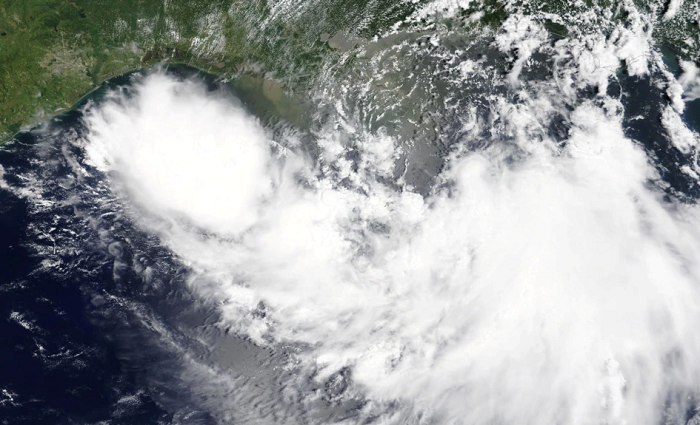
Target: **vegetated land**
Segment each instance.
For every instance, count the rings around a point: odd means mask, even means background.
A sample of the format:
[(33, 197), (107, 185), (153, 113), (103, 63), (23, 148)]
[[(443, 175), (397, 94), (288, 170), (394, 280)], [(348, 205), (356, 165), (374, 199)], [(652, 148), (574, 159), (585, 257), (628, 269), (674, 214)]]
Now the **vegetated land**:
[(292, 17), (278, 16), (264, 0), (0, 0), (0, 143), (7, 140), (16, 132), (34, 125), (59, 112), (65, 110), (108, 78), (159, 63), (184, 63), (226, 77), (248, 71), (262, 73), (280, 80), (292, 78), (302, 80), (311, 76), (325, 54), (330, 50), (327, 43), (319, 41), (322, 33), (343, 28), (374, 32), (410, 14), (410, 7), (391, 0), (331, 0), (322, 7), (307, 7), (304, 14)]
[[(0, 0), (0, 144), (14, 134), (68, 108), (108, 78), (158, 63), (184, 63), (227, 77), (246, 72), (265, 74), (287, 84), (287, 88), (300, 87), (318, 71), (323, 57), (331, 51), (327, 35), (342, 31), (369, 39), (410, 15), (418, 5), (409, 1), (391, 0), (342, 0), (270, 2), (259, 0)], [(663, 21), (663, 1), (643, 1), (655, 7), (659, 14), (658, 32), (665, 42), (682, 54), (695, 59), (700, 46), (697, 24), (700, 14), (699, 2), (687, 1), (674, 20)], [(483, 25), (497, 25), (508, 16), (500, 0), (484, 0), (479, 7), (485, 13), (482, 18)], [(567, 3), (559, 0), (530, 1), (533, 10), (550, 9), (556, 13)], [(585, 0), (592, 5), (595, 0)]]

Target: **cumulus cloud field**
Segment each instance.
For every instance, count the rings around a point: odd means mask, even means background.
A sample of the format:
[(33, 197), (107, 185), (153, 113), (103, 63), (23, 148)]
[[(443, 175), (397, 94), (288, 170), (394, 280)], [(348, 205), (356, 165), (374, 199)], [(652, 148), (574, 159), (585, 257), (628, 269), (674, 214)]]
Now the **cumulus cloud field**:
[[(347, 185), (323, 169), (323, 162), (343, 155), (343, 148), (330, 138), (319, 144), (322, 158), (315, 162), (283, 140), (275, 140), (243, 106), (208, 92), (198, 84), (154, 72), (139, 82), (131, 96), (116, 95), (85, 113), (89, 131), (84, 145), (91, 165), (108, 174), (115, 190), (123, 195), (143, 228), (154, 233), (193, 270), (190, 283), (201, 296), (220, 305), (228, 327), (262, 345), (293, 343), (306, 347), (296, 359), (320, 381), (343, 369), (351, 371), (351, 391), (377, 403), (398, 401), (403, 410), (383, 418), (385, 423), (405, 423), (429, 417), (441, 423), (480, 424), (656, 424), (667, 414), (693, 408), (692, 396), (700, 379), (700, 217), (697, 206), (667, 201), (648, 183), (658, 177), (645, 152), (623, 134), (618, 104), (582, 102), (571, 115), (571, 127), (565, 147), (559, 148), (523, 137), (513, 143), (492, 145), (480, 151), (455, 150), (446, 160), (446, 165), (428, 197), (378, 180), (376, 170), (389, 170), (402, 146), (387, 137), (360, 153), (360, 166), (345, 173), (359, 185)], [(515, 131), (541, 112), (535, 104), (508, 118)]]

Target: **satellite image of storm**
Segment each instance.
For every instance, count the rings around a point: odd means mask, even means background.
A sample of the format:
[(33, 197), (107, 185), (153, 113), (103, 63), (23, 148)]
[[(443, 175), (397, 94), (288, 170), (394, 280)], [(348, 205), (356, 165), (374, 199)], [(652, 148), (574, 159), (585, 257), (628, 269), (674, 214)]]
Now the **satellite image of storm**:
[(700, 425), (700, 0), (0, 0), (0, 425)]

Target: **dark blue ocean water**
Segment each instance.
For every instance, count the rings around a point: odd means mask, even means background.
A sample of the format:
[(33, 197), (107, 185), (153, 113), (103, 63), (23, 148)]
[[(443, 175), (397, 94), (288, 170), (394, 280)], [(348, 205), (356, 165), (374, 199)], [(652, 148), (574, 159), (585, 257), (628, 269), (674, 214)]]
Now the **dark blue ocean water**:
[[(53, 242), (47, 238), (40, 240), (30, 228), (40, 221), (50, 221), (55, 227), (54, 233), (59, 233), (70, 226), (73, 213), (69, 208), (57, 208), (42, 214), (30, 212), (30, 201), (0, 188), (0, 334), (4, 336), (0, 349), (0, 422), (10, 424), (54, 424), (91, 423), (114, 418), (120, 423), (159, 423), (171, 416), (139, 388), (135, 371), (122, 359), (108, 328), (96, 326), (91, 298), (115, 285), (105, 254), (97, 249), (62, 250), (60, 237), (56, 254), (46, 254), (53, 251)], [(0, 162), (8, 172), (5, 177), (8, 183), (20, 183), (15, 174), (38, 165), (30, 162), (38, 138), (26, 133), (0, 152)], [(57, 268), (43, 266), (42, 261), (56, 261), (62, 264)], [(65, 117), (70, 126), (71, 118)], [(65, 215), (68, 219), (56, 218)]]
[[(138, 230), (99, 172), (84, 175), (75, 167), (82, 162), (83, 151), (75, 141), (85, 134), (80, 107), (55, 119), (48, 126), (23, 134), (0, 149), (0, 162), (7, 187), (0, 187), (0, 409), (0, 424), (93, 424), (216, 423), (208, 396), (192, 385), (193, 379), (184, 377), (183, 351), (199, 359), (212, 355), (200, 342), (201, 331), (215, 339), (221, 337), (210, 324), (216, 321), (216, 312), (194, 298), (184, 283), (189, 272), (152, 236)], [(625, 132), (651, 152), (667, 185), (669, 195), (693, 202), (700, 194), (698, 185), (676, 169), (691, 159), (670, 148), (659, 121), (665, 94), (649, 79), (622, 78), (611, 86), (612, 95), (620, 96), (626, 109)], [(245, 360), (263, 369), (271, 355), (243, 341), (227, 342), (216, 361), (236, 366), (243, 356), (225, 358), (227, 353), (248, 350), (256, 360)], [(106, 90), (129, 86), (131, 75), (113, 79), (83, 102), (99, 102)], [(700, 101), (689, 104), (684, 118), (696, 130), (700, 128)], [(222, 89), (210, 76), (200, 75), (214, 91)], [(194, 70), (169, 71), (192, 76)], [(641, 114), (646, 120), (629, 120)]]
[[(58, 117), (44, 128), (20, 135), (0, 149), (0, 162), (7, 187), (0, 187), (0, 336), (0, 424), (80, 424), (109, 422), (123, 424), (188, 423), (211, 423), (211, 417), (194, 406), (178, 378), (178, 353), (162, 349), (162, 332), (155, 332), (149, 320), (157, 321), (172, 332), (170, 336), (187, 345), (187, 337), (175, 328), (179, 324), (200, 325), (210, 313), (198, 311), (183, 283), (186, 271), (150, 236), (138, 231), (122, 213), (120, 203), (110, 195), (101, 175), (83, 176), (72, 167), (71, 161), (81, 161), (82, 151), (72, 143), (84, 132), (80, 111), (86, 102), (99, 101), (106, 90), (129, 84), (130, 76), (123, 76), (109, 82), (74, 110)], [(158, 272), (157, 282), (138, 273), (147, 267)], [(166, 317), (177, 317), (176, 321), (168, 324)]]

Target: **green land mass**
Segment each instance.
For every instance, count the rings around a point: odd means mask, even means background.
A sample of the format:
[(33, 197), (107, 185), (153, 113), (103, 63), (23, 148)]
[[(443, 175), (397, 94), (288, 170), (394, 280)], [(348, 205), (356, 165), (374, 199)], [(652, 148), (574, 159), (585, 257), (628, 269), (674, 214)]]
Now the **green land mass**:
[[(412, 14), (420, 4), (394, 0), (329, 0), (290, 3), (304, 6), (278, 10), (282, 2), (270, 3), (263, 0), (0, 0), (0, 143), (62, 111), (69, 109), (82, 97), (111, 77), (160, 63), (183, 63), (228, 78), (254, 73), (276, 83), (267, 83), (274, 92), (302, 87), (316, 75), (326, 55), (339, 53), (336, 49), (343, 44), (336, 34), (370, 39)], [(637, 4), (656, 12), (659, 17), (654, 34), (682, 56), (697, 60), (700, 43), (698, 24), (700, 8), (696, 2), (686, 2), (676, 18), (669, 21), (662, 20), (664, 3), (638, 0)], [(560, 0), (540, 0), (527, 3), (534, 12), (561, 15), (560, 23), (548, 20), (544, 23), (552, 33), (564, 36), (567, 31), (567, 16), (576, 16), (575, 8)], [(478, 8), (484, 13), (480, 25), (495, 26), (508, 16), (500, 0), (484, 0)], [(613, 2), (586, 0), (585, 6), (601, 5), (614, 8)]]
[[(237, 76), (243, 73), (259, 73), (283, 81), (288, 79), (303, 80), (311, 76), (330, 47), (320, 40), (322, 33), (342, 28), (354, 28), (367, 32), (374, 32), (388, 23), (405, 17), (410, 11), (408, 7), (389, 1), (337, 1), (319, 10), (289, 19), (278, 19), (265, 1), (199, 0), (113, 0), (107, 1), (85, 0), (1, 0), (0, 5), (0, 142), (8, 140), (14, 133), (32, 126), (59, 112), (69, 109), (75, 102), (111, 77), (160, 63), (183, 63), (224, 77)], [(375, 18), (367, 19), (367, 12), (378, 9)]]

